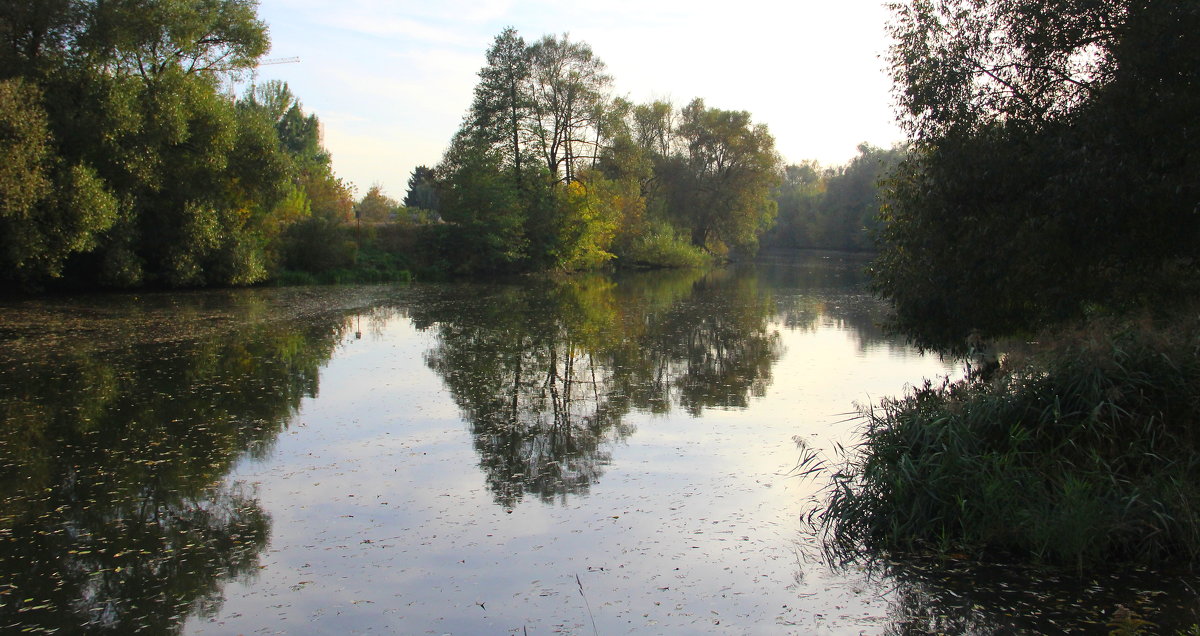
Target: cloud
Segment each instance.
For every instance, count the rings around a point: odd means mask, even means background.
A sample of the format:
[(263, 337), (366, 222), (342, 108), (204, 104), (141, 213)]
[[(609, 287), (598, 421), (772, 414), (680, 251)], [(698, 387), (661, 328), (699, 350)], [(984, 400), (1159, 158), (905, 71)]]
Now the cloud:
[[(879, 0), (791, 0), (741, 0), (736, 3), (702, 4), (689, 0), (614, 0), (586, 4), (576, 0), (450, 0), (439, 2), (404, 0), (348, 0), (333, 7), (325, 0), (263, 0), (260, 13), (271, 26), (278, 56), (301, 55), (303, 64), (263, 68), (263, 78), (276, 71), (329, 127), (340, 129), (340, 149), (330, 147), (338, 175), (367, 186), (388, 166), (398, 181), (381, 181), (393, 191), (402, 187), (412, 166), (436, 161), (466, 111), (486, 50), (502, 27), (513, 26), (528, 40), (569, 31), (573, 40), (587, 42), (610, 69), (614, 92), (640, 102), (671, 95), (678, 106), (700, 96), (712, 107), (748, 111), (775, 134), (780, 152), (791, 162), (814, 157), (827, 164), (850, 160), (859, 141), (887, 145), (903, 137), (893, 122), (889, 81), (879, 57), (889, 42), (883, 25), (888, 14)], [(369, 152), (383, 153), (372, 162)]]

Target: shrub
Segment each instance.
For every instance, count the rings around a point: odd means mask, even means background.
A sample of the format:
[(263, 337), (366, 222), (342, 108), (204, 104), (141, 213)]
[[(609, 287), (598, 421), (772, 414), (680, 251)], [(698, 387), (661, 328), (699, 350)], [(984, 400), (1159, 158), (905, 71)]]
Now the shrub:
[(679, 237), (669, 226), (662, 225), (652, 228), (643, 235), (634, 240), (627, 253), (618, 255), (619, 263), (626, 266), (675, 268), (682, 267), (699, 267), (710, 263), (710, 257), (700, 249), (692, 245), (690, 241)]

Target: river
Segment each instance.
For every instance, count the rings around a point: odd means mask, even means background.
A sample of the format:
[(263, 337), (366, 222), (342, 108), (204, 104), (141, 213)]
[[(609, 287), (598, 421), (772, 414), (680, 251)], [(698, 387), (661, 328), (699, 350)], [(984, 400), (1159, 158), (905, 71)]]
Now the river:
[(844, 564), (827, 557), (808, 518), (821, 501), (824, 477), (800, 475), (796, 463), (814, 451), (835, 469), (839, 448), (854, 446), (856, 406), (903, 392), (907, 385), (958, 373), (957, 365), (916, 351), (878, 328), (885, 309), (867, 293), (859, 256), (811, 253), (722, 269), (525, 280), (517, 283), (293, 288), (51, 297), (0, 303), (0, 631), (43, 633), (258, 634), (691, 634), (1104, 633), (1121, 605), (1171, 631), (1197, 621), (1196, 577), (1133, 570), (1081, 576), (936, 559), (881, 559), (869, 564)]

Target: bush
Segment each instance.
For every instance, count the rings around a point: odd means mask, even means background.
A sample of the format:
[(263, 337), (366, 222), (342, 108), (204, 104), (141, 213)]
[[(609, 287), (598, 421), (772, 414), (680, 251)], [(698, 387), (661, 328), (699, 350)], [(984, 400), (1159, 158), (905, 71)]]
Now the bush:
[(1168, 332), (1144, 327), (1096, 328), (1059, 338), (1058, 345), (1025, 361), (1007, 360), (992, 380), (974, 378), (938, 386), (927, 383), (899, 398), (862, 410), (865, 437), (834, 477), (820, 520), (835, 552), (853, 555), (864, 549), (955, 551), (983, 555), (1001, 553), (1052, 563), (1084, 567), (1109, 560), (1148, 563), (1169, 561), (1200, 563), (1200, 450), (1195, 426), (1200, 402), (1200, 330), (1193, 326)]
[(634, 240), (627, 253), (618, 255), (619, 263), (626, 266), (658, 268), (699, 267), (709, 263), (711, 258), (700, 249), (692, 245), (689, 240), (681, 238), (668, 226), (662, 225), (651, 229), (645, 234)]

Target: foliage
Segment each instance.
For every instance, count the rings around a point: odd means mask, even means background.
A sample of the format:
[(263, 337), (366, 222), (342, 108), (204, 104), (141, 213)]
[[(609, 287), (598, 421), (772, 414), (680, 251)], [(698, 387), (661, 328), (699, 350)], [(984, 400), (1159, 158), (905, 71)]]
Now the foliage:
[(28, 290), (48, 286), (153, 286), (246, 285), (266, 280), (280, 267), (288, 228), (319, 210), (323, 216), (343, 214), (345, 188), (330, 174), (328, 154), (319, 145), (319, 121), (307, 114), (285, 84), (270, 81), (235, 101), (216, 90), (224, 76), (251, 68), (267, 47), (266, 27), (257, 17), (253, 0), (119, 2), (68, 2), (10, 3), (0, 10), (1, 79), (0, 100), (0, 142), (14, 159), (0, 175), (0, 286)]
[(1200, 438), (1196, 434), (1194, 406), (1200, 398), (1200, 327), (1193, 319), (1186, 327), (1155, 331), (1143, 325), (1098, 325), (1080, 333), (1058, 337), (1055, 346), (1027, 361), (1008, 359), (993, 379), (974, 377), (940, 386), (926, 384), (902, 397), (864, 410), (864, 440), (834, 477), (823, 521), (835, 547), (850, 554), (862, 548), (906, 551), (928, 549), (976, 554), (1012, 554), (1084, 568), (1114, 561), (1197, 563), (1200, 559), (1200, 495), (1194, 487), (1200, 477)]
[(565, 33), (560, 39), (548, 34), (528, 48), (531, 114), (530, 128), (533, 152), (542, 158), (550, 174), (566, 183), (576, 180), (582, 161), (595, 161), (604, 131), (600, 127), (601, 110), (604, 106), (605, 92), (611, 81), (604, 64), (586, 43), (571, 42)]
[(472, 146), (461, 136), (456, 138), (439, 168), (438, 178), (442, 217), (453, 226), (441, 232), (444, 238), (439, 243), (453, 269), (459, 273), (513, 271), (525, 256), (527, 247), (523, 232), (526, 219), (526, 202), (519, 198), (517, 188), (504, 170), (499, 154), (492, 150)]
[(426, 166), (418, 166), (413, 171), (408, 182), (408, 189), (402, 204), (409, 209), (416, 209), (436, 212), (439, 208), (437, 195), (436, 178), (433, 169)]
[(375, 183), (355, 206), (354, 211), (355, 217), (361, 221), (376, 222), (383, 222), (392, 220), (396, 217), (400, 204), (394, 199), (385, 195), (382, 190), (382, 186)]
[(700, 267), (709, 263), (711, 256), (691, 243), (690, 237), (679, 236), (669, 224), (658, 223), (649, 227), (646, 232), (634, 238), (631, 243), (623, 252), (624, 261), (628, 267)]
[(54, 155), (47, 116), (41, 105), (41, 90), (19, 78), (0, 80), (0, 149), (6, 159), (0, 167), (0, 267), (9, 278), (23, 284), (29, 284), (44, 275), (58, 276), (71, 255), (94, 248), (99, 234), (111, 227), (115, 220), (117, 203), (87, 163), (69, 164)]
[(890, 181), (876, 273), (878, 291), (897, 306), (895, 326), (927, 345), (961, 344), (972, 331), (984, 338), (1074, 319), (1096, 311), (1118, 313), (1167, 304), (1194, 291), (1200, 174), (1200, 86), (1192, 79), (1200, 57), (1200, 4), (1119, 0), (1101, 2), (961, 1), (936, 3), (916, 0), (894, 5), (892, 65), (914, 151)]
[(713, 245), (744, 249), (753, 252), (757, 243), (757, 236), (767, 229), (774, 220), (776, 204), (769, 194), (778, 181), (777, 170), (779, 159), (774, 149), (774, 139), (763, 124), (751, 124), (750, 114), (745, 111), (728, 111), (706, 107), (702, 99), (695, 99), (681, 111), (677, 133), (688, 151), (676, 159), (678, 182), (671, 184), (672, 217), (691, 232), (693, 246), (707, 249)]
[[(639, 106), (607, 94), (611, 79), (604, 64), (587, 44), (549, 35), (529, 45), (510, 27), (497, 36), (487, 55), (471, 107), (432, 179), (437, 185), (439, 213), (450, 227), (439, 230), (440, 260), (457, 273), (496, 273), (552, 269), (594, 269), (609, 263), (636, 265), (690, 265), (706, 260), (697, 250), (726, 254), (731, 248), (753, 251), (758, 237), (772, 222), (775, 207), (770, 195), (778, 163), (773, 139), (765, 127), (751, 122), (749, 113), (706, 108), (700, 99), (679, 113), (665, 101)], [(676, 238), (682, 231), (697, 249), (681, 249)], [(415, 171), (409, 191), (416, 192), (418, 176)]]
[(762, 238), (763, 245), (774, 247), (849, 250), (870, 250), (874, 248), (873, 235), (879, 231), (880, 182), (903, 158), (906, 149), (899, 147), (883, 150), (864, 143), (859, 146), (859, 154), (848, 165), (823, 170), (814, 161), (785, 167), (781, 183), (773, 193), (778, 206), (777, 223)]

